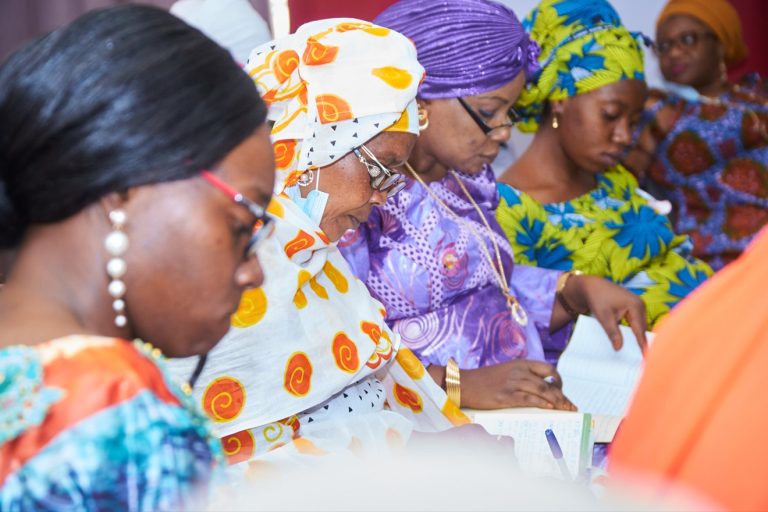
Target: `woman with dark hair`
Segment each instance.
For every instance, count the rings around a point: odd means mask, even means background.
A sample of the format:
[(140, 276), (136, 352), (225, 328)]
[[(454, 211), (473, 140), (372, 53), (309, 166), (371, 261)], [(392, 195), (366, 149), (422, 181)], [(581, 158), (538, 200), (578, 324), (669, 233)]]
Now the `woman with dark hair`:
[(270, 201), (274, 178), (273, 158), (265, 121), (266, 109), (249, 79), (223, 49), (170, 14), (154, 8), (129, 5), (91, 13), (16, 52), (0, 68), (0, 245), (15, 250), (15, 260), (0, 298), (0, 510), (179, 510), (201, 495), (222, 454), (219, 443), (181, 389), (168, 379), (161, 362), (163, 356), (205, 355), (226, 332), (244, 289), (261, 285), (264, 276), (252, 249), (263, 235), (252, 238), (254, 224), (270, 221), (263, 210)]

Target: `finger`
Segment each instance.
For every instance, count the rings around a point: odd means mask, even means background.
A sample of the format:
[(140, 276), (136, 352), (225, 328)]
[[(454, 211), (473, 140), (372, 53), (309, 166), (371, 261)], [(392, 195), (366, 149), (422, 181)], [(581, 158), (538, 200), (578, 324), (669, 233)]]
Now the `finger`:
[(571, 411), (578, 411), (578, 409), (576, 405), (572, 402), (564, 395), (563, 396), (566, 402), (569, 406)]
[(594, 315), (601, 325), (608, 336), (614, 349), (618, 351), (620, 350), (623, 344), (623, 338), (618, 327), (618, 320), (612, 311), (609, 310), (607, 313), (602, 311), (593, 311)]
[(527, 367), (531, 373), (538, 377), (544, 378), (550, 376), (555, 376), (559, 381), (560, 377), (556, 370), (554, 366), (542, 361), (526, 360)]
[(559, 388), (549, 385), (540, 378), (534, 377), (530, 379), (521, 379), (516, 382), (517, 391), (521, 391), (531, 395), (535, 395), (551, 404), (557, 409), (570, 410), (572, 405), (565, 397)]
[(645, 334), (647, 330), (647, 320), (644, 302), (640, 301), (635, 307), (630, 307), (626, 315), (627, 321), (634, 334), (641, 349), (644, 352), (647, 347), (647, 340)]
[(555, 404), (552, 403), (544, 399), (539, 396), (522, 391), (515, 391), (510, 397), (511, 402), (513, 407), (532, 407), (544, 409), (556, 409)]

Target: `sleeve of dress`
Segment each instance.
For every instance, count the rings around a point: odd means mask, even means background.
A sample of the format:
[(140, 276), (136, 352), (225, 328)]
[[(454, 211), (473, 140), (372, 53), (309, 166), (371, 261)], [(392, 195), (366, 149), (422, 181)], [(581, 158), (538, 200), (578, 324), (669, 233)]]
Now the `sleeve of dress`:
[(572, 322), (553, 333), (550, 332), (550, 325), (555, 299), (555, 290), (558, 278), (562, 272), (543, 268), (524, 265), (515, 265), (510, 280), (510, 288), (528, 314), (529, 322), (533, 324), (540, 336), (546, 358), (550, 363), (563, 351), (571, 332)]
[(541, 332), (549, 332), (549, 328), (555, 299), (555, 290), (558, 278), (562, 272), (543, 268), (524, 265), (515, 265), (510, 280), (511, 290), (518, 299), (528, 314), (530, 320), (534, 322)]

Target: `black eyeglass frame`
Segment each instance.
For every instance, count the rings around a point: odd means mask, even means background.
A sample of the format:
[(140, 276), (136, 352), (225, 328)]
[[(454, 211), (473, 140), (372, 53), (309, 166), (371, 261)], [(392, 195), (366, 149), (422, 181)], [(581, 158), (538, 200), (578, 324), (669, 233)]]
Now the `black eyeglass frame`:
[(486, 135), (495, 130), (499, 130), (505, 128), (511, 128), (522, 119), (520, 115), (512, 106), (508, 111), (507, 115), (509, 119), (509, 122), (495, 127), (492, 127), (486, 123), (478, 113), (467, 103), (465, 99), (461, 97), (456, 97), (460, 104), (483, 132)]

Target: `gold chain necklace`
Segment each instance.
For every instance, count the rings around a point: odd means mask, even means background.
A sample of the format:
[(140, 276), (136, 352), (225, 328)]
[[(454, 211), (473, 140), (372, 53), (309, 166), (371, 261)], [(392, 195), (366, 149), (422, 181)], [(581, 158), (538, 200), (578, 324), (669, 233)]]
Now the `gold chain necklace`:
[(436, 195), (407, 161), (404, 165), (414, 178), (425, 188), (428, 193), (440, 206), (460, 223), (467, 228), (477, 241), (498, 283), (499, 287), (504, 294), (513, 319), (520, 325), (524, 327), (528, 324), (528, 315), (516, 297), (512, 294), (507, 281), (499, 248), (494, 236), (494, 232), (479, 206), (468, 191), (458, 175), (453, 171), (448, 171), (457, 182), (467, 200), (471, 203), (483, 222), (495, 251), (496, 263), (490, 252), (484, 239), (469, 222), (461, 217)]

